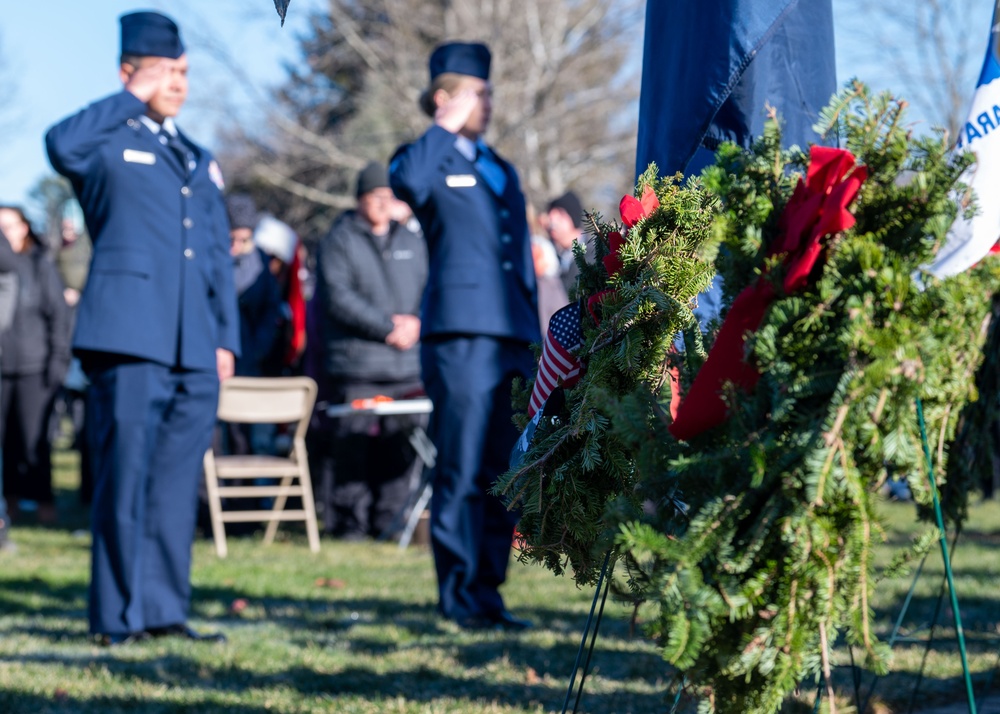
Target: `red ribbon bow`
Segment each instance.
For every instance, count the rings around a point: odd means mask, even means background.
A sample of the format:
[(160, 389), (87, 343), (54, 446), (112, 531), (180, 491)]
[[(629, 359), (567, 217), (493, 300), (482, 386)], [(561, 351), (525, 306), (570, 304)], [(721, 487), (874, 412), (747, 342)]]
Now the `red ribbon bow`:
[[(653, 189), (647, 185), (640, 200), (630, 195), (626, 195), (621, 199), (619, 208), (623, 224), (629, 229), (636, 225), (639, 221), (646, 218), (659, 207), (660, 203)], [(601, 260), (610, 278), (619, 273), (623, 267), (623, 262), (619, 254), (626, 241), (621, 232), (615, 231), (609, 233), (607, 237), (609, 253)], [(606, 289), (590, 297), (587, 302), (587, 309), (596, 323), (600, 325), (600, 320), (596, 312), (596, 306), (600, 304), (605, 297), (614, 293), (613, 289)]]
[[(810, 153), (810, 162), (805, 182), (800, 179), (779, 221), (779, 236), (767, 256), (786, 255), (781, 265), (786, 269), (781, 287), (786, 295), (805, 287), (823, 248), (823, 238), (849, 229), (856, 221), (846, 208), (854, 199), (867, 175), (867, 167), (856, 165), (854, 156), (845, 150), (814, 146)], [(688, 440), (726, 420), (727, 412), (721, 393), (725, 383), (731, 382), (749, 393), (755, 386), (761, 374), (745, 359), (745, 336), (759, 329), (768, 308), (777, 295), (773, 282), (765, 274), (741, 292), (734, 301), (706, 361), (680, 405), (670, 431), (678, 440)]]
[(619, 208), (621, 217), (623, 222), (627, 228), (631, 228), (641, 220), (649, 216), (660, 205), (657, 196), (651, 187), (647, 185), (640, 200), (630, 195), (626, 195), (621, 199)]

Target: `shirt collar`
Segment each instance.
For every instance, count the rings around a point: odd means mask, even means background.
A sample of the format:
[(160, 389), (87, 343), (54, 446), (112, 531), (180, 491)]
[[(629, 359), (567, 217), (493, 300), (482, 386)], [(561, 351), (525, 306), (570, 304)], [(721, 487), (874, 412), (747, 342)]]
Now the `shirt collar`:
[(475, 161), (477, 150), (477, 143), (463, 135), (460, 134), (456, 136), (455, 147), (468, 161)]
[(165, 130), (170, 136), (175, 137), (178, 135), (178, 131), (172, 117), (166, 117), (162, 125), (156, 122), (146, 115), (141, 115), (140, 119), (143, 123), (154, 135), (158, 135), (161, 129)]

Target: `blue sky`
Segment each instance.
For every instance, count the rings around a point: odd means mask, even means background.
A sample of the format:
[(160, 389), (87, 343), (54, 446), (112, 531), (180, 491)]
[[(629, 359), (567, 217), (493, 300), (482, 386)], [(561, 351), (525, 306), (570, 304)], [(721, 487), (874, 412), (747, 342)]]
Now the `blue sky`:
[[(44, 156), (41, 139), (48, 125), (100, 97), (117, 90), (118, 15), (136, 9), (159, 9), (175, 17), (181, 25), (191, 60), (191, 97), (180, 122), (196, 140), (212, 147), (216, 126), (236, 119), (229, 113), (231, 105), (218, 102), (221, 95), (236, 101), (239, 120), (253, 122), (253, 102), (245, 92), (233, 91), (232, 75), (217, 58), (224, 54), (239, 65), (258, 89), (276, 83), (283, 77), (282, 62), (296, 57), (296, 33), (303, 31), (307, 11), (324, 6), (325, 0), (292, 0), (285, 28), (281, 28), (271, 0), (143, 0), (139, 6), (135, 0), (5, 0), (0, 20), (0, 52), (16, 83), (14, 95), (0, 106), (0, 203), (28, 203), (27, 192), (38, 179), (51, 171)], [(856, 0), (834, 0), (839, 81), (858, 75), (879, 89), (893, 86), (890, 67), (872, 54), (872, 43), (858, 38)], [(969, 28), (981, 28), (982, 47), (985, 51), (992, 0), (971, 0)], [(978, 58), (968, 82), (970, 96), (979, 67)]]
[[(42, 138), (47, 126), (96, 99), (121, 89), (117, 74), (119, 32), (117, 17), (134, 9), (157, 9), (177, 19), (190, 52), (191, 96), (180, 122), (196, 140), (212, 146), (215, 125), (227, 118), (213, 97), (224, 92), (233, 80), (216, 57), (220, 50), (242, 65), (247, 75), (259, 86), (276, 83), (283, 77), (281, 62), (296, 57), (295, 33), (303, 30), (306, 11), (324, 5), (323, 0), (293, 0), (283, 29), (270, 0), (55, 0), (4, 0), (0, 21), (0, 52), (15, 82), (13, 100), (0, 104), (0, 203), (28, 203), (27, 192), (38, 179), (51, 171), (43, 152)], [(244, 114), (250, 102), (243, 96)]]

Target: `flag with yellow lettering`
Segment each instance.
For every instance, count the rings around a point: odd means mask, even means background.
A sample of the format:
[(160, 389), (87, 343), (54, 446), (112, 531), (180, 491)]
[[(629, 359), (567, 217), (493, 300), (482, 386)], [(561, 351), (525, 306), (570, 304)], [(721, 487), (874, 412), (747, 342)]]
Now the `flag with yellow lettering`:
[(996, 1), (986, 55), (967, 121), (959, 131), (957, 150), (975, 152), (977, 162), (963, 175), (963, 180), (976, 194), (977, 212), (971, 219), (957, 218), (950, 230), (945, 243), (927, 270), (937, 277), (942, 278), (961, 273), (973, 266), (987, 255), (1000, 238), (1000, 116), (1000, 35), (998, 28), (1000, 0)]

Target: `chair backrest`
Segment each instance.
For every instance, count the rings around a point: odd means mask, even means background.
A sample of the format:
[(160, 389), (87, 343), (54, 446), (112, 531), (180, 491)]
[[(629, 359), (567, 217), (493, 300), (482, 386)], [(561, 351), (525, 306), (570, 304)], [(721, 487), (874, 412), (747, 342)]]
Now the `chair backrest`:
[(303, 376), (266, 378), (252, 377), (231, 377), (221, 383), (217, 416), (221, 421), (237, 423), (273, 423), (278, 424), (297, 423), (295, 438), (303, 438), (313, 410), (317, 392), (316, 382), (312, 378)]

